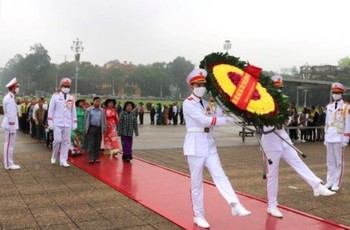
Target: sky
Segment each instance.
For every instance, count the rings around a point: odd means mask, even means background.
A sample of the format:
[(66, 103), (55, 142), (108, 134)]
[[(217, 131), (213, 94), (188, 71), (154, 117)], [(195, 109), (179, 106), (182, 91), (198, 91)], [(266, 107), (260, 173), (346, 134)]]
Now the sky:
[(0, 0), (0, 67), (4, 67), (8, 60), (19, 54), (24, 56), (29, 53), (29, 47), (40, 42), (48, 51), (53, 63), (60, 63), (74, 60), (74, 53), (70, 50), (74, 39), (79, 38), (83, 43), (84, 50), (80, 60), (102, 65), (111, 60), (127, 61), (136, 64), (150, 64), (156, 62), (170, 62), (179, 56), (184, 57), (197, 66), (204, 57), (213, 52), (224, 52), (223, 45), (225, 40), (230, 40), (232, 46), (229, 53), (264, 69), (278, 72), (283, 68), (298, 67), (307, 63), (311, 65), (337, 65), (339, 59), (350, 56), (349, 0), (238, 0), (77, 0)]

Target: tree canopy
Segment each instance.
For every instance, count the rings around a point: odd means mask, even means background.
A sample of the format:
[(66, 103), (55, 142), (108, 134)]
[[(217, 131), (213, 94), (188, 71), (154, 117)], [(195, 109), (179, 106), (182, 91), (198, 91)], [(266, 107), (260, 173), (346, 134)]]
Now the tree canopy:
[[(106, 95), (120, 95), (121, 92), (132, 94), (134, 89), (130, 86), (136, 85), (140, 88), (141, 96), (148, 97), (148, 96), (170, 98), (176, 98), (187, 93), (187, 89), (185, 81), (188, 73), (194, 68), (194, 65), (183, 57), (177, 57), (171, 63), (159, 62), (147, 65), (135, 65), (131, 63), (122, 63), (117, 60), (110, 61), (109, 65), (101, 66), (85, 61), (78, 63), (78, 93), (85, 95), (93, 94)], [(47, 51), (42, 44), (35, 44), (29, 48), (29, 53), (24, 56), (18, 54), (8, 61), (0, 76), (2, 84), (2, 87), (15, 76), (21, 84), (21, 94), (32, 95), (40, 93), (42, 95), (48, 95), (56, 91), (60, 80), (64, 77), (70, 77), (72, 80), (71, 92), (74, 92), (75, 87), (76, 61), (66, 62), (58, 64), (51, 63), (51, 59)]]

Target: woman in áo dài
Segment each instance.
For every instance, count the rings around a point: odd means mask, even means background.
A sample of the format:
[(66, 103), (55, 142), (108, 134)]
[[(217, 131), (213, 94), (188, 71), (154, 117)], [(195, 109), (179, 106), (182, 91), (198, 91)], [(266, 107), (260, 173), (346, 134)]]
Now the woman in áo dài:
[(117, 132), (117, 126), (119, 122), (118, 114), (115, 107), (116, 105), (116, 100), (112, 99), (108, 99), (105, 101), (105, 105), (104, 107), (106, 116), (107, 128), (106, 132), (103, 137), (104, 141), (104, 153), (107, 154), (115, 155), (121, 152), (119, 148)]
[(72, 132), (72, 136), (75, 137), (72, 141), (76, 139), (75, 143), (79, 143), (78, 146), (79, 151), (77, 152), (81, 153), (85, 152), (85, 149), (87, 149), (87, 146), (84, 133), (85, 126), (84, 125), (84, 119), (86, 111), (85, 104), (85, 99), (78, 99), (75, 103), (76, 107), (77, 121), (77, 129), (73, 131)]

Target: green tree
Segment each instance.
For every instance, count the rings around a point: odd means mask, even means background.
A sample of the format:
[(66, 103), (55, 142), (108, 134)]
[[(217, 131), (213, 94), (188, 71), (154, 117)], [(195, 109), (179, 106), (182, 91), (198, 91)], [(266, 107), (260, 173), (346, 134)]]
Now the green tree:
[[(102, 94), (106, 94), (106, 90), (105, 87), (106, 85), (103, 78), (102, 77), (102, 67), (93, 64), (89, 62), (83, 62), (79, 64), (78, 86), (78, 91), (80, 94), (84, 94), (84, 95), (93, 93)], [(75, 87), (75, 82), (73, 79), (73, 82), (72, 87)]]
[(176, 94), (175, 96), (177, 99), (184, 96), (189, 93), (188, 92), (188, 87), (186, 81), (186, 79), (190, 71), (194, 69), (194, 65), (189, 61), (188, 61), (183, 57), (176, 57), (169, 65), (169, 70), (172, 84), (175, 86), (176, 90)]
[(338, 65), (340, 69), (350, 69), (350, 57), (346, 56), (348, 57), (341, 58), (338, 62)]
[(23, 83), (23, 75), (21, 69), (22, 64), (24, 59), (22, 55), (18, 54), (16, 55), (6, 63), (5, 67), (2, 72), (1, 78), (2, 86), (5, 87), (5, 86), (12, 78), (16, 77), (18, 82), (21, 84)]
[(26, 91), (28, 93), (33, 93), (37, 90), (46, 91), (50, 85), (49, 90), (52, 91), (54, 87), (53, 87), (55, 76), (55, 69), (51, 65), (50, 61), (51, 59), (49, 55), (47, 50), (39, 43), (30, 47), (30, 53), (24, 58), (23, 63), (23, 70), (26, 71), (22, 74), (26, 75), (27, 84)]
[(115, 67), (112, 67), (106, 71), (105, 70), (104, 76), (105, 80), (111, 84), (111, 88), (110, 91), (112, 95), (113, 93), (117, 95), (122, 89), (124, 87), (127, 75), (127, 73), (117, 66), (113, 66)]

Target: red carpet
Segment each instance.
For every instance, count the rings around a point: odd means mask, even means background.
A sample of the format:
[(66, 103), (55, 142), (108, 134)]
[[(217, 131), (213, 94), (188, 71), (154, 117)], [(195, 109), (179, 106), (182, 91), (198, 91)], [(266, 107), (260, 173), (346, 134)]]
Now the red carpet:
[[(189, 186), (190, 182), (189, 176), (140, 159), (135, 159), (128, 163), (124, 163), (121, 159), (121, 155), (112, 159), (108, 156), (101, 156), (101, 163), (89, 165), (86, 154), (81, 156), (70, 158), (70, 162), (95, 177), (143, 205), (168, 219), (181, 227), (185, 229), (199, 229), (193, 223), (193, 216), (191, 207)], [(206, 181), (205, 186), (205, 200), (206, 218), (210, 224), (212, 229), (235, 230), (233, 229), (245, 230), (252, 230), (297, 229), (320, 230), (350, 229), (350, 227), (340, 225), (294, 210), (286, 208), (282, 208), (284, 218), (280, 219), (272, 217), (266, 213), (266, 202), (257, 198), (237, 192), (238, 197), (247, 209), (252, 211), (252, 215), (245, 217), (241, 217), (231, 216), (229, 205), (223, 199), (214, 185)]]

